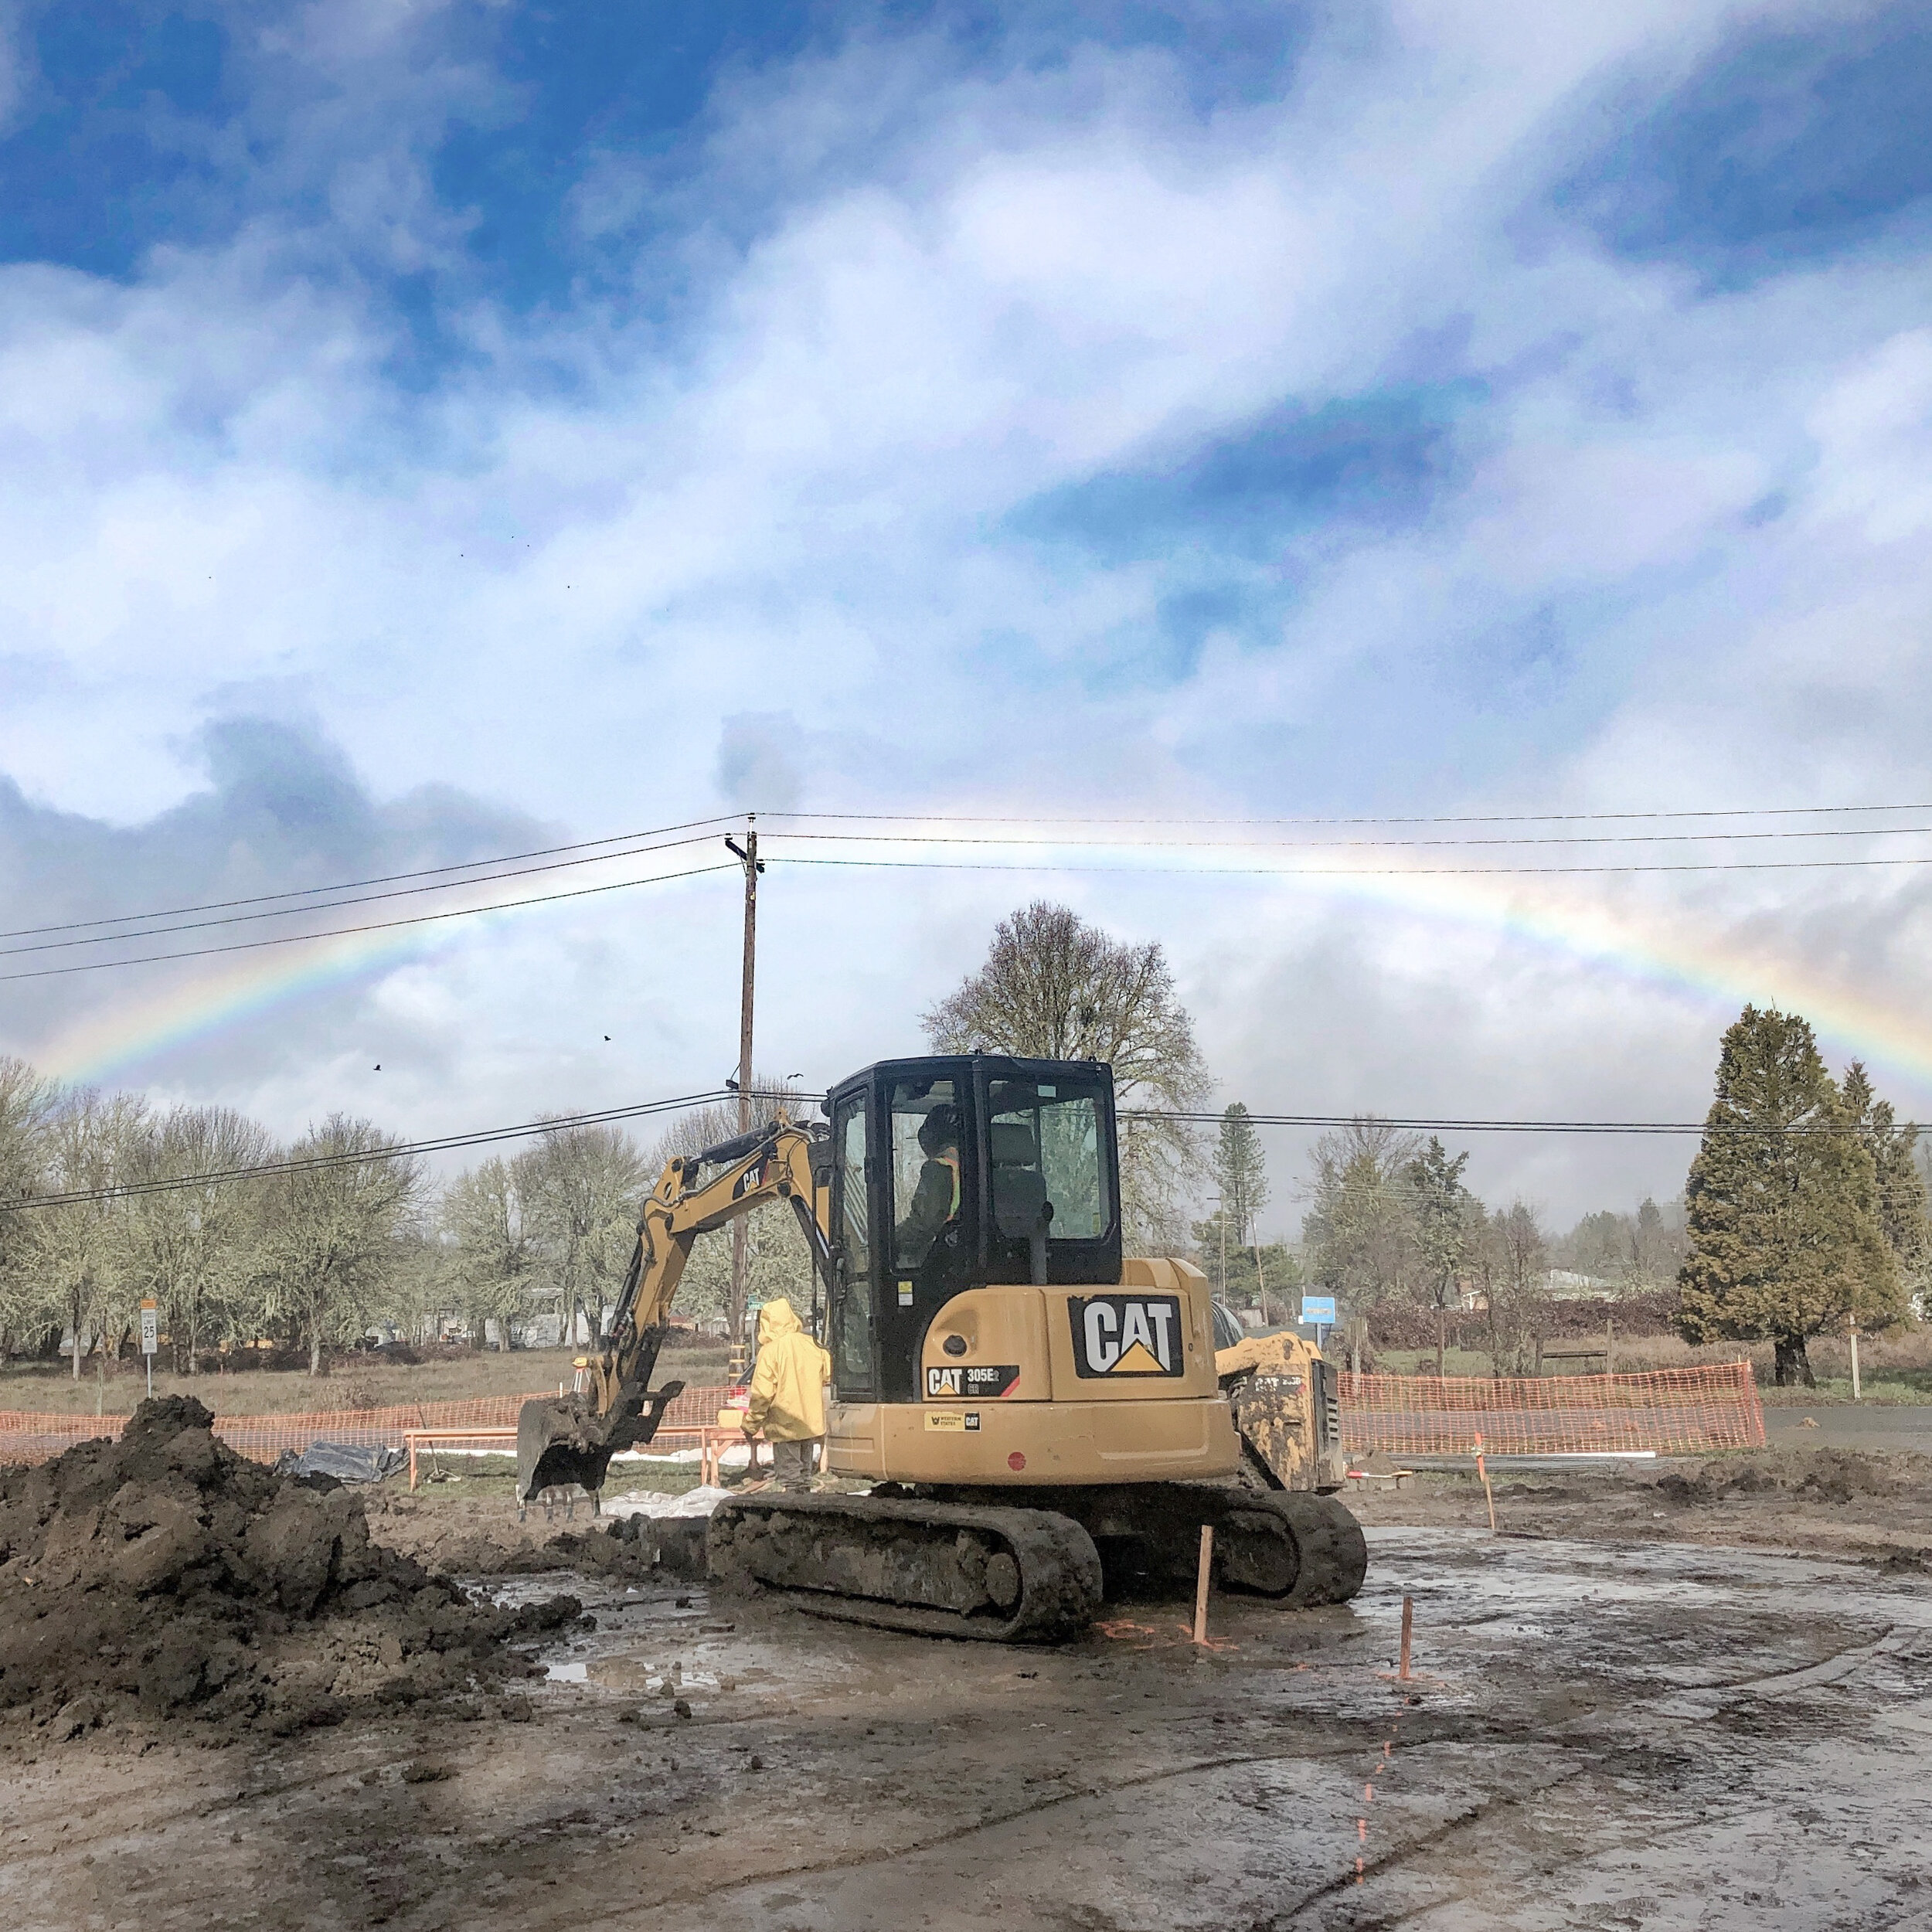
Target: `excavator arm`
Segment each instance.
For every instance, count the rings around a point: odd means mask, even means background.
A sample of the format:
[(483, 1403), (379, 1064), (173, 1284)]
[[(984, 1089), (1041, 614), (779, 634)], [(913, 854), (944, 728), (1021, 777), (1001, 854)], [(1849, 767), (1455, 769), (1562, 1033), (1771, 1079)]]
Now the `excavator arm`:
[(789, 1201), (811, 1247), (814, 1267), (829, 1284), (827, 1239), (828, 1144), (825, 1131), (794, 1124), (781, 1114), (767, 1124), (691, 1156), (672, 1156), (643, 1206), (631, 1260), (611, 1318), (571, 1396), (526, 1403), (519, 1418), (517, 1495), (522, 1504), (544, 1488), (575, 1483), (594, 1493), (600, 1491), (611, 1458), (620, 1451), (652, 1440), (665, 1407), (683, 1389), (682, 1382), (648, 1386), (677, 1291), (696, 1239), (773, 1200)]

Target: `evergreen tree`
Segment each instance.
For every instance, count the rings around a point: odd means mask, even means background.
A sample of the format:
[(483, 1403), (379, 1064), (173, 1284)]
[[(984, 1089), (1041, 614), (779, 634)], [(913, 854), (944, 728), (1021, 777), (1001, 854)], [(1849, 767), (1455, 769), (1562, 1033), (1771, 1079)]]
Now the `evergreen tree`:
[(1221, 1298), (1270, 1312), (1270, 1304), (1290, 1293), (1291, 1286), (1278, 1273), (1284, 1253), (1277, 1247), (1260, 1250), (1257, 1217), (1269, 1197), (1264, 1155), (1245, 1104), (1235, 1101), (1223, 1111), (1212, 1163), (1219, 1196), (1216, 1213), (1194, 1226), (1196, 1239)]
[(1474, 1217), (1481, 1213), (1481, 1205), (1461, 1180), (1469, 1155), (1448, 1155), (1438, 1139), (1431, 1135), (1424, 1152), (1410, 1163), (1406, 1175), (1412, 1192), (1416, 1223), (1416, 1240), (1434, 1307), (1446, 1310), (1453, 1298), (1457, 1277), (1468, 1255)]
[(1845, 1111), (1859, 1125), (1859, 1137), (1873, 1159), (1879, 1221), (1908, 1294), (1922, 1294), (1932, 1258), (1932, 1227), (1928, 1226), (1926, 1185), (1917, 1161), (1918, 1128), (1898, 1126), (1891, 1103), (1877, 1099), (1863, 1063), (1853, 1060), (1840, 1089)]
[(1237, 1233), (1243, 1244), (1252, 1244), (1258, 1212), (1266, 1205), (1269, 1195), (1264, 1155), (1246, 1105), (1236, 1100), (1225, 1109), (1219, 1127), (1213, 1165), (1223, 1208), (1230, 1218), (1230, 1232)]
[(1882, 1226), (1874, 1158), (1818, 1053), (1809, 1025), (1801, 1016), (1748, 1006), (1723, 1036), (1715, 1096), (1685, 1189), (1689, 1250), (1680, 1274), (1682, 1329), (1689, 1340), (1770, 1338), (1774, 1344), (1777, 1383), (1815, 1385), (1806, 1351), (1807, 1338), (1854, 1315), (1866, 1327), (1883, 1327), (1906, 1311), (1898, 1264)]

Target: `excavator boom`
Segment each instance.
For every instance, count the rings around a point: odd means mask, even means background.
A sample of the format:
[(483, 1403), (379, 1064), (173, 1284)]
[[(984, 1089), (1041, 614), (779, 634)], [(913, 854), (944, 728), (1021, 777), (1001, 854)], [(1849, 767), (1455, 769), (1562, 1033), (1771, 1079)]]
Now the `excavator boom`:
[(793, 1123), (781, 1114), (764, 1125), (690, 1156), (672, 1156), (643, 1206), (631, 1260), (610, 1322), (571, 1395), (524, 1404), (519, 1421), (517, 1495), (522, 1504), (544, 1488), (577, 1484), (594, 1494), (600, 1489), (611, 1458), (620, 1451), (651, 1440), (668, 1404), (683, 1389), (682, 1381), (649, 1388), (676, 1292), (697, 1237), (773, 1200), (788, 1200), (798, 1216), (821, 1278), (825, 1275), (827, 1248), (821, 1184), (815, 1159), (826, 1145), (823, 1131)]

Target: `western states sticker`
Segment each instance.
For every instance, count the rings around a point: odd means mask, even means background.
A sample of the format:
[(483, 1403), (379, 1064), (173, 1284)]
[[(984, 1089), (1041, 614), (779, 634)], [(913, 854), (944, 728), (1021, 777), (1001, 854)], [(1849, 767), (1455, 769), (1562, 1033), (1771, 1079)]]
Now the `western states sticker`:
[(978, 1413), (968, 1411), (943, 1410), (924, 1412), (924, 1428), (930, 1432), (952, 1433), (976, 1433), (980, 1430), (981, 1419)]
[(1021, 1373), (1019, 1364), (1005, 1365), (949, 1365), (927, 1368), (925, 1393), (927, 1400), (995, 1400), (1004, 1396), (1016, 1383)]
[(1083, 1379), (1119, 1376), (1181, 1376), (1185, 1372), (1180, 1300), (1177, 1296), (1108, 1294), (1069, 1298), (1076, 1369)]

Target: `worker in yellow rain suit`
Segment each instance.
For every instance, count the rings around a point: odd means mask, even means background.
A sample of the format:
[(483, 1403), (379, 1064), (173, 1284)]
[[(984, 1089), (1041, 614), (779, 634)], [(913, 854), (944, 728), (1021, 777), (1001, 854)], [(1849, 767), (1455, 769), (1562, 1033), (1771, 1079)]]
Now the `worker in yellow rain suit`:
[(823, 1388), (831, 1377), (829, 1353), (805, 1333), (788, 1300), (777, 1297), (763, 1305), (757, 1327), (758, 1349), (743, 1427), (747, 1439), (760, 1433), (773, 1444), (774, 1476), (782, 1489), (801, 1492), (810, 1489), (813, 1443), (824, 1436), (826, 1426)]

